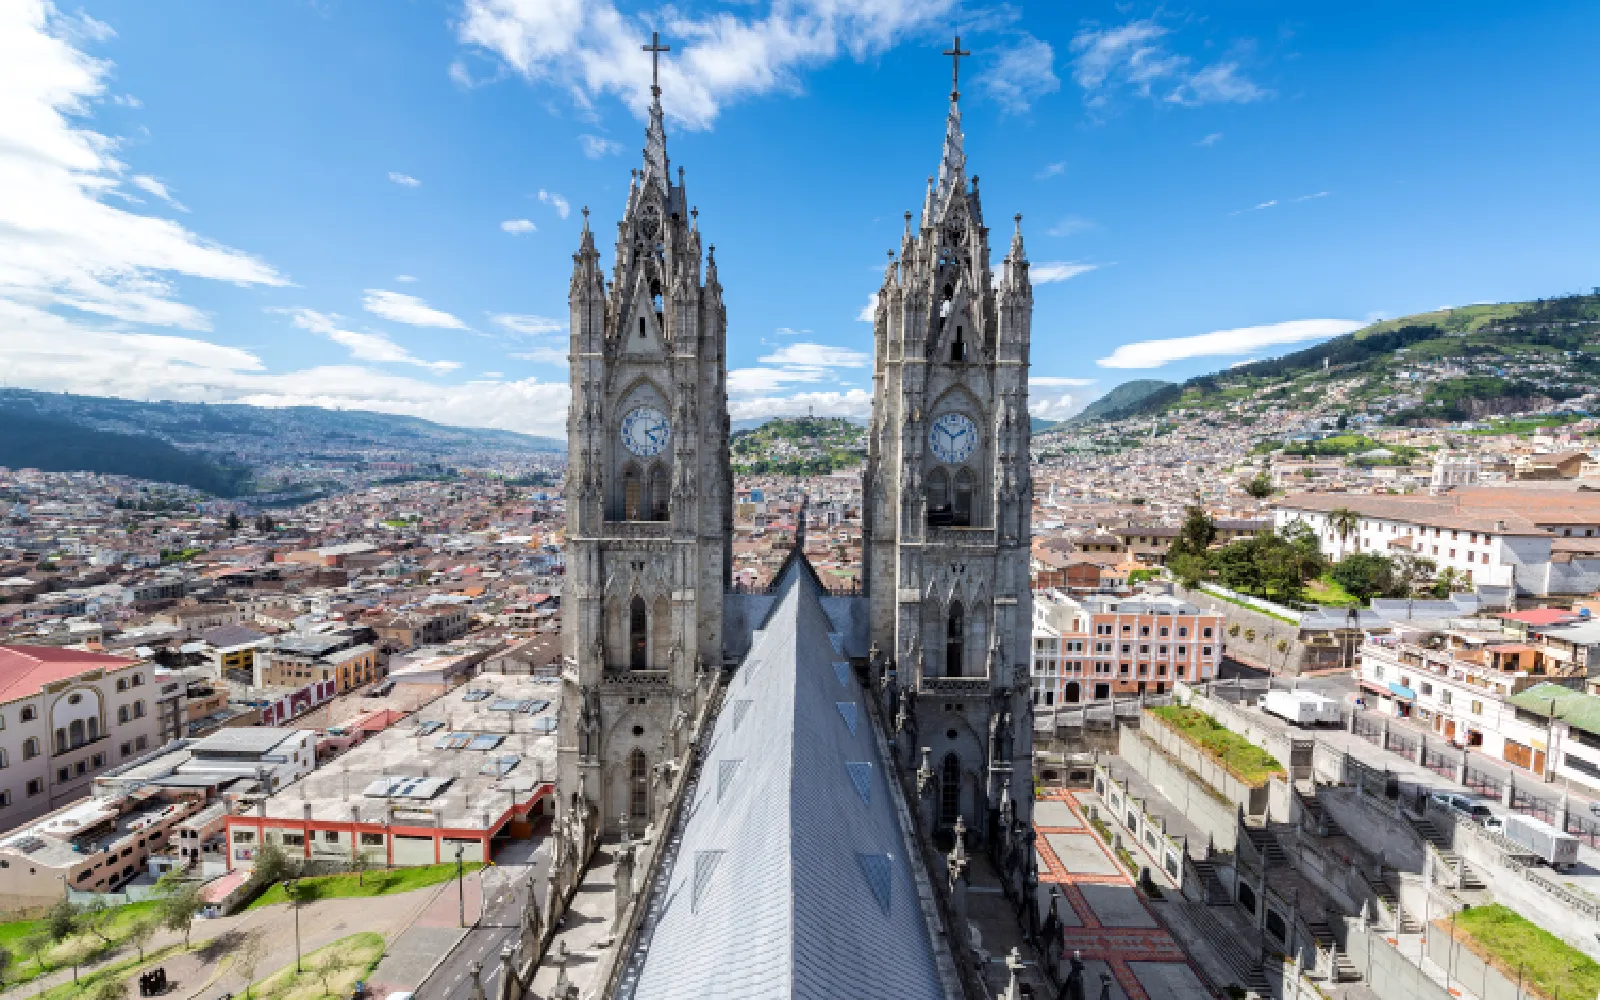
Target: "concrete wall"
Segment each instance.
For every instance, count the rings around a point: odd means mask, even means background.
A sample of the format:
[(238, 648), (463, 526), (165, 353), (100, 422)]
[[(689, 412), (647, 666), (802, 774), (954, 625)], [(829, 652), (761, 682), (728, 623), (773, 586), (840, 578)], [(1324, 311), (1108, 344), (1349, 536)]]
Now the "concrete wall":
[(1195, 774), (1188, 772), (1174, 759), (1166, 755), (1146, 736), (1131, 727), (1123, 727), (1119, 734), (1119, 754), (1133, 769), (1154, 786), (1202, 832), (1209, 835), (1216, 850), (1231, 852), (1236, 848), (1237, 832), (1234, 804), (1223, 800)]
[(1222, 766), (1185, 739), (1180, 734), (1153, 715), (1146, 713), (1141, 720), (1141, 732), (1167, 754), (1181, 763), (1230, 802), (1243, 807), (1247, 815), (1254, 816), (1266, 814), (1269, 791), (1266, 786), (1252, 787), (1231, 774)]
[(1448, 971), (1450, 980), (1483, 1000), (1525, 1000), (1538, 995), (1529, 989), (1519, 989), (1517, 983), (1481, 959), (1463, 942), (1452, 938), (1448, 932), (1440, 932), (1437, 927), (1428, 936), (1427, 945), (1428, 957), (1441, 968)]
[[(1299, 624), (1285, 622), (1259, 611), (1229, 602), (1200, 589), (1189, 590), (1180, 586), (1174, 589), (1181, 598), (1226, 617), (1222, 634), (1224, 653), (1282, 674), (1296, 675), (1300, 673), (1306, 650), (1298, 638)], [(1288, 649), (1284, 653), (1277, 649), (1278, 640), (1288, 640)], [(1254, 640), (1246, 639), (1245, 631), (1254, 629)], [(1230, 634), (1235, 623), (1241, 627), (1238, 635)]]
[(1351, 787), (1325, 787), (1318, 788), (1318, 797), (1326, 811), (1351, 839), (1386, 865), (1403, 871), (1422, 872), (1426, 851), (1419, 837), (1391, 803), (1383, 801), (1381, 805)]
[[(1348, 920), (1347, 953), (1350, 960), (1363, 975), (1372, 993), (1384, 1000), (1455, 1000), (1443, 986), (1432, 981), (1388, 943), (1382, 932), (1375, 927), (1363, 932), (1355, 920)], [(1497, 996), (1491, 1000), (1503, 1000)]]

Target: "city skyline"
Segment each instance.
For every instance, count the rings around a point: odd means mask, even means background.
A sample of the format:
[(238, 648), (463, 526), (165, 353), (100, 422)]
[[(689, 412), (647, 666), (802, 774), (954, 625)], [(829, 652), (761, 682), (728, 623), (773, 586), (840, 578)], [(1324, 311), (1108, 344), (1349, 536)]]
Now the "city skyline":
[(320, 405), (407, 413), (449, 423), (560, 435), (565, 403), (566, 281), (585, 204), (598, 220), (614, 219), (626, 192), (619, 180), (642, 147), (651, 25), (663, 32), (662, 83), (669, 143), (727, 287), (732, 418), (816, 412), (865, 416), (870, 385), (870, 324), (860, 318), (920, 191), (903, 180), (934, 171), (947, 101), (950, 34), (961, 32), (964, 127), (992, 221), (1021, 213), (1038, 301), (1032, 384), (1035, 416), (1059, 419), (1128, 378), (1179, 379), (1314, 343), (1373, 319), (1473, 301), (1559, 294), (1591, 285), (1595, 252), (1581, 242), (1595, 215), (1580, 170), (1593, 139), (1564, 136), (1562, 156), (1528, 156), (1521, 141), (1547, 135), (1585, 88), (1559, 50), (1592, 33), (1593, 12), (1551, 3), (1507, 13), (1483, 4), (1454, 8), (1447, 22), (1412, 12), (1284, 20), (1229, 6), (1207, 14), (1147, 8), (977, 10), (950, 4), (655, 8), (571, 3), (526, 8), (476, 0), (384, 11), (312, 6), (256, 12), (202, 10), (179, 22), (120, 3), (12, 7), (2, 170), (13, 181), (0, 220), (15, 235), (0, 254), (0, 365), (7, 385), (144, 398)]

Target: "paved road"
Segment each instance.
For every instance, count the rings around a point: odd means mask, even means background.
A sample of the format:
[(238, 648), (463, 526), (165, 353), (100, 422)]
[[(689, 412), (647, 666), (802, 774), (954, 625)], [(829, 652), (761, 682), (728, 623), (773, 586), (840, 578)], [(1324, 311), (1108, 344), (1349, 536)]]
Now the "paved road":
[(470, 996), (470, 971), (473, 963), (481, 963), (484, 988), (487, 995), (496, 996), (501, 969), (499, 955), (505, 945), (516, 941), (521, 927), (522, 913), (527, 901), (527, 885), (530, 875), (535, 877), (543, 892), (543, 882), (549, 868), (548, 838), (538, 837), (525, 845), (515, 844), (501, 849), (494, 866), (483, 869), (483, 916), (477, 924), (417, 991), (418, 1000), (444, 1000)]

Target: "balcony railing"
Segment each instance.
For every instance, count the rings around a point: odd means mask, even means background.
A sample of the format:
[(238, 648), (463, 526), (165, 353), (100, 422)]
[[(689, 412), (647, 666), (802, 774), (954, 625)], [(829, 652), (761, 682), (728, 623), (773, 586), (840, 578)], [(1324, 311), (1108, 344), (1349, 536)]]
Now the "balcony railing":
[(919, 688), (922, 693), (958, 696), (986, 696), (990, 689), (990, 680), (989, 676), (973, 677), (923, 677)]
[(664, 687), (670, 683), (670, 671), (666, 669), (641, 669), (607, 668), (602, 677), (602, 682), (607, 685), (620, 686), (633, 686)]
[(641, 539), (666, 539), (671, 537), (672, 526), (670, 521), (617, 521), (607, 520), (602, 523), (602, 538)]

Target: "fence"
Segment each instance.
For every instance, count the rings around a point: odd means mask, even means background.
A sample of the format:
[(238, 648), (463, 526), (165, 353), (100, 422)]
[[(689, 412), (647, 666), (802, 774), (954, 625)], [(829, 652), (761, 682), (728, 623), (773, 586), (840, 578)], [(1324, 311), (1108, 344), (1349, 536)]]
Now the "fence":
[(1555, 815), (1556, 805), (1548, 800), (1525, 792), (1515, 787), (1514, 782), (1510, 804), (1513, 811), (1519, 812), (1530, 815), (1546, 823), (1551, 823)]
[(1469, 762), (1464, 769), (1464, 779), (1463, 784), (1471, 790), (1484, 794), (1498, 796), (1502, 793), (1502, 782), (1500, 778), (1488, 772), (1476, 768)]
[(1452, 755), (1432, 747), (1424, 747), (1424, 766), (1443, 777), (1454, 779), (1456, 773), (1458, 762)]
[(1577, 836), (1590, 846), (1600, 848), (1600, 824), (1594, 820), (1578, 813), (1569, 811), (1567, 819), (1566, 832)]

